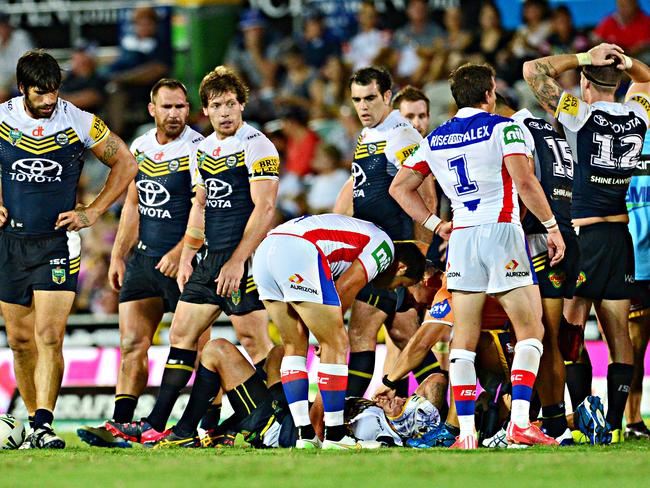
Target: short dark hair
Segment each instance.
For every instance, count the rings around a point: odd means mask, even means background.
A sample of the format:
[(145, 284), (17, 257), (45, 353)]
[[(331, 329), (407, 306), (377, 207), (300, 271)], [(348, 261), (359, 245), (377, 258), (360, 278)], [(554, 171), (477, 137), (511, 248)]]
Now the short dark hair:
[(586, 79), (591, 82), (593, 86), (597, 91), (604, 92), (614, 92), (617, 88), (623, 76), (623, 71), (617, 68), (615, 65), (622, 61), (617, 60), (614, 64), (605, 66), (599, 66), (587, 65), (582, 67), (582, 72)]
[(393, 108), (399, 110), (399, 106), (403, 101), (416, 102), (421, 100), (426, 103), (426, 108), (427, 114), (429, 114), (430, 102), (428, 98), (423, 91), (410, 85), (407, 85), (401, 90), (397, 93), (393, 100)]
[(404, 264), (407, 268), (403, 276), (413, 279), (418, 282), (422, 279), (426, 266), (426, 259), (418, 247), (414, 242), (406, 241), (399, 242), (394, 242), (395, 253), (394, 262), (398, 262)]
[(207, 107), (211, 97), (227, 92), (231, 92), (235, 94), (238, 102), (242, 105), (248, 101), (249, 89), (236, 73), (232, 70), (224, 66), (219, 66), (205, 75), (200, 85), (199, 92), (201, 102), (203, 107)]
[(187, 90), (184, 84), (180, 81), (176, 79), (170, 78), (162, 78), (155, 83), (150, 92), (150, 99), (152, 103), (155, 103), (156, 96), (161, 88), (167, 88), (172, 90), (177, 89), (181, 89), (187, 98)]
[(349, 88), (353, 83), (364, 86), (370, 85), (374, 80), (377, 83), (379, 90), (382, 95), (391, 89), (392, 85), (392, 79), (388, 70), (383, 67), (378, 67), (372, 66), (359, 69), (352, 75), (349, 81)]
[(495, 76), (495, 71), (493, 67), (487, 64), (467, 63), (457, 68), (450, 74), (449, 81), (452, 94), (458, 108), (469, 107), (476, 107), (486, 102), (486, 92), (489, 92), (493, 87), (493, 80)]
[(49, 54), (44, 51), (39, 49), (26, 52), (20, 58), (17, 63), (16, 72), (17, 85), (20, 90), (21, 85), (26, 94), (29, 88), (34, 87), (47, 92), (52, 92), (56, 91), (60, 88), (62, 80), (61, 68), (56, 60)]

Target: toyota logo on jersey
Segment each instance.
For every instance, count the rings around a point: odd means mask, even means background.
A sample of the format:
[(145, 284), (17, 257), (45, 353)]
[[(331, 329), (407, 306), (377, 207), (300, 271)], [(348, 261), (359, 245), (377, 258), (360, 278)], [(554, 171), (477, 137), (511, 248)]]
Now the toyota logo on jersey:
[(157, 207), (163, 205), (169, 201), (170, 196), (166, 188), (156, 181), (150, 180), (139, 180), (136, 184), (140, 201), (144, 205), (152, 207)]
[(40, 183), (61, 182), (62, 167), (58, 162), (47, 159), (23, 159), (15, 161), (12, 165), (11, 179), (15, 181), (23, 181)]
[(224, 198), (228, 196), (232, 193), (232, 187), (230, 184), (219, 179), (212, 178), (205, 180), (205, 185), (207, 193), (208, 199), (215, 200)]

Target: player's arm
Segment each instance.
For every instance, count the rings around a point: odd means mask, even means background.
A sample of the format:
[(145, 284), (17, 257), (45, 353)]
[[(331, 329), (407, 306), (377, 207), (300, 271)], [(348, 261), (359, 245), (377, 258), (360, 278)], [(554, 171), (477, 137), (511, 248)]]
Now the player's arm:
[(332, 212), (338, 214), (350, 216), (354, 215), (353, 214), (353, 178), (349, 178), (341, 189), (338, 195), (334, 206)]
[(223, 266), (216, 280), (217, 284), (217, 294), (224, 296), (230, 296), (232, 292), (237, 291), (244, 273), (244, 266), (246, 261), (252, 254), (270, 229), (275, 213), (275, 204), (279, 183), (278, 179), (261, 179), (250, 181), (250, 193), (254, 208), (248, 220), (241, 240), (230, 258)]
[(352, 264), (336, 281), (336, 287), (341, 303), (342, 312), (345, 313), (347, 309), (351, 306), (356, 296), (363, 287), (367, 284), (368, 280), (365, 269), (360, 260), (356, 259)]
[(138, 199), (137, 190), (135, 185), (132, 181), (128, 186), (127, 194), (121, 214), (117, 232), (111, 255), (108, 277), (109, 283), (114, 291), (119, 291), (122, 286), (126, 267), (126, 258), (137, 241), (138, 237), (139, 216), (138, 209)]
[(86, 207), (80, 206), (74, 210), (62, 213), (58, 217), (55, 227), (57, 229), (64, 227), (71, 232), (93, 225), (102, 214), (117, 200), (137, 174), (138, 168), (135, 158), (121, 138), (111, 132), (105, 138), (90, 149), (100, 161), (110, 168), (106, 183), (104, 187), (93, 201)]
[(533, 92), (541, 106), (548, 112), (555, 115), (563, 90), (556, 79), (563, 72), (585, 65), (603, 66), (612, 64), (622, 55), (622, 51), (619, 47), (612, 44), (601, 44), (586, 53), (572, 54), (564, 54), (545, 57), (525, 62), (523, 66), (523, 76)]
[(564, 255), (565, 245), (545, 194), (531, 167), (528, 156), (522, 154), (513, 154), (504, 156), (504, 162), (509, 173), (526, 208), (530, 211), (547, 227), (548, 233), (549, 255), (551, 259), (551, 266), (553, 266), (562, 260)]
[(206, 193), (204, 186), (197, 185), (195, 188), (195, 195), (192, 201), (192, 206), (189, 214), (186, 232), (183, 240), (183, 244), (178, 266), (176, 280), (181, 292), (193, 272), (192, 261), (203, 244), (204, 239), (205, 219)]

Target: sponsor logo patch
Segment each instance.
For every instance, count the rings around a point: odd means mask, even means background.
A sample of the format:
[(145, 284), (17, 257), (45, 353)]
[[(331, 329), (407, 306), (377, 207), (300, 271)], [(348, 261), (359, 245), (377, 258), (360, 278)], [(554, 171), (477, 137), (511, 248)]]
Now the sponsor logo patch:
[(393, 259), (393, 255), (389, 245), (386, 241), (383, 241), (371, 254), (377, 265), (378, 273), (383, 272), (391, 263)]
[(89, 135), (95, 142), (99, 141), (106, 133), (109, 130), (103, 120), (96, 116), (93, 116), (93, 120)]
[(578, 115), (579, 99), (571, 94), (565, 93), (562, 97), (558, 106), (560, 112), (564, 112), (574, 117)]
[(506, 263), (505, 269), (512, 271), (516, 269), (518, 266), (519, 265), (517, 261), (515, 260), (511, 260), (507, 265)]
[(16, 145), (22, 137), (23, 135), (21, 131), (15, 129), (11, 129), (9, 133), (9, 136), (11, 140), (12, 145)]
[(279, 172), (279, 158), (275, 157), (268, 157), (259, 160), (253, 163), (252, 168), (252, 172), (253, 176), (278, 176)]
[(66, 280), (66, 270), (59, 267), (56, 267), (51, 270), (52, 277), (52, 281), (56, 284), (63, 284)]
[(576, 281), (576, 287), (578, 287), (582, 285), (582, 284), (587, 281), (585, 273), (582, 271), (581, 271)]
[(443, 301), (435, 303), (431, 308), (429, 312), (430, 316), (437, 319), (442, 319), (446, 317), (451, 311), (451, 306), (449, 303), (448, 299), (444, 299)]
[(503, 131), (503, 138), (506, 145), (514, 143), (525, 143), (524, 137), (523, 133), (521, 129), (518, 125), (513, 124), (505, 127)]
[(299, 274), (295, 274), (289, 277), (289, 281), (293, 283), (298, 284), (302, 283), (305, 280)]
[(55, 139), (57, 144), (61, 146), (65, 146), (69, 143), (69, 139), (67, 135), (64, 133), (61, 133), (57, 134)]
[(231, 300), (232, 302), (235, 306), (239, 304), (241, 301), (241, 291), (239, 290), (235, 290), (237, 291), (232, 292), (231, 296)]
[(548, 274), (548, 278), (554, 288), (559, 289), (563, 284), (566, 278), (565, 274), (566, 273), (562, 272), (553, 271)]

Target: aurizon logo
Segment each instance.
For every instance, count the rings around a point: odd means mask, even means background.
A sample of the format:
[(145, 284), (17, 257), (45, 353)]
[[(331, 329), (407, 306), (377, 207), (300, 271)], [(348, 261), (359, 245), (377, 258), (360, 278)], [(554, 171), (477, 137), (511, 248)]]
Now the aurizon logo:
[(304, 280), (299, 274), (295, 274), (290, 277), (289, 276), (289, 281), (293, 283), (298, 284), (302, 283)]
[(518, 262), (517, 261), (513, 259), (505, 266), (505, 269), (511, 271), (515, 270), (518, 266)]

